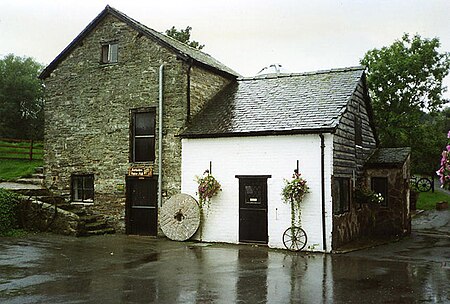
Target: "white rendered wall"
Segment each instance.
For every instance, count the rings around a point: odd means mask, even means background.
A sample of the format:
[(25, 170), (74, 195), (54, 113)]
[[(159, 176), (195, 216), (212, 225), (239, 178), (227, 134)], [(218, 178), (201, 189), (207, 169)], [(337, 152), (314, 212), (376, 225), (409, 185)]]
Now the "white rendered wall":
[[(290, 225), (290, 206), (282, 201), (281, 192), (284, 185), (284, 179), (290, 179), (298, 161), (301, 175), (307, 180), (310, 190), (303, 203), (302, 212), (302, 227), (308, 235), (308, 242), (304, 250), (323, 251), (322, 229), (321, 170), (321, 140), (317, 133), (307, 135), (284, 135), (272, 136), (187, 139), (182, 139), (182, 192), (189, 194), (196, 198), (197, 183), (194, 176), (201, 176), (212, 161), (212, 174), (221, 183), (223, 191), (211, 199), (210, 206), (206, 213), (202, 234), (202, 241), (239, 243), (239, 180), (234, 176), (239, 175), (272, 175), (268, 180), (268, 246), (276, 248), (284, 248), (282, 237), (283, 233)], [(325, 185), (326, 243), (327, 252), (331, 250), (332, 205), (331, 203), (332, 141), (331, 134), (325, 134)], [(198, 232), (195, 237), (199, 238)]]

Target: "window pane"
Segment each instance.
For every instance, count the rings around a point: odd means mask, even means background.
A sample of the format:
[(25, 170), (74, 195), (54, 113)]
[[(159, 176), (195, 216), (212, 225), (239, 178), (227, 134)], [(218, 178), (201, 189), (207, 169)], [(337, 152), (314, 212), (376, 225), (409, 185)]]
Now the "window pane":
[(350, 190), (350, 186), (349, 179), (345, 178), (347, 179), (341, 179), (342, 185), (341, 193), (341, 197), (342, 211), (349, 211), (350, 203), (350, 196), (349, 194)]
[(154, 145), (155, 141), (154, 138), (135, 138), (135, 161), (139, 162), (142, 161), (153, 161), (155, 158)]
[(72, 200), (75, 201), (80, 201), (93, 202), (94, 194), (94, 176), (92, 175), (74, 175), (76, 176), (72, 176), (72, 187), (71, 191), (72, 195)]
[(73, 177), (72, 188), (73, 186), (72, 192), (73, 190), (73, 200), (77, 201), (81, 201), (82, 199), (82, 181), (81, 177)]
[(155, 117), (154, 112), (143, 112), (141, 113), (135, 113), (135, 135), (154, 135), (155, 131)]
[(107, 45), (103, 45), (102, 48), (102, 52), (101, 57), (102, 63), (107, 63), (108, 61), (109, 50), (109, 46)]
[(262, 187), (259, 185), (246, 185), (245, 188), (245, 202), (246, 204), (259, 205), (262, 203)]
[(109, 47), (109, 61), (114, 63), (118, 61), (118, 44), (110, 44)]
[(339, 179), (335, 178), (333, 182), (332, 189), (332, 196), (334, 201), (333, 206), (333, 210), (335, 214), (340, 213), (340, 199), (341, 195), (340, 194), (340, 190)]

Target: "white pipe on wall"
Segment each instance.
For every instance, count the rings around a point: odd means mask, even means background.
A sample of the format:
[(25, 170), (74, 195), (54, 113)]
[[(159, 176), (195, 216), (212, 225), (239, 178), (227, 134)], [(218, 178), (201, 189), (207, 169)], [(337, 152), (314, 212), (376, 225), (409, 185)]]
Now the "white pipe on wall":
[(159, 68), (159, 111), (158, 144), (158, 203), (161, 208), (162, 205), (162, 152), (163, 124), (163, 80), (164, 64), (161, 64)]

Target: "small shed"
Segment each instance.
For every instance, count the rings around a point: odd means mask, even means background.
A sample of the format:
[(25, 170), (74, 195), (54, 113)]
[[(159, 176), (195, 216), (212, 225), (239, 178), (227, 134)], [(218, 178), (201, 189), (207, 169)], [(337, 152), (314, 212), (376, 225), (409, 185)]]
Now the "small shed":
[(369, 159), (365, 168), (365, 185), (376, 193), (380, 193), (384, 199), (377, 211), (377, 223), (375, 223), (374, 230), (375, 235), (386, 236), (402, 236), (410, 233), (411, 229), (410, 200), (410, 158), (411, 150), (408, 146), (398, 148), (378, 148)]

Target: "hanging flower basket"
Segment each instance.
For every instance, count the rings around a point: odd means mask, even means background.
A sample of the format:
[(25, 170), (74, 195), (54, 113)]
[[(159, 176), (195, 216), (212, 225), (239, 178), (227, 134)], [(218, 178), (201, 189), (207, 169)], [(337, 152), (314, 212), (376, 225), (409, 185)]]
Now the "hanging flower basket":
[(291, 180), (285, 180), (285, 185), (282, 191), (282, 196), (285, 203), (291, 203), (291, 228), (297, 225), (300, 226), (301, 214), (301, 204), (304, 199), (305, 195), (309, 192), (309, 188), (305, 179), (302, 178), (300, 173), (296, 170), (295, 170)]
[(198, 185), (197, 193), (199, 197), (200, 208), (201, 207), (203, 207), (204, 203), (209, 204), (211, 198), (216, 195), (221, 191), (221, 186), (219, 182), (210, 174), (209, 170), (206, 170), (201, 178), (197, 176), (196, 178)]

